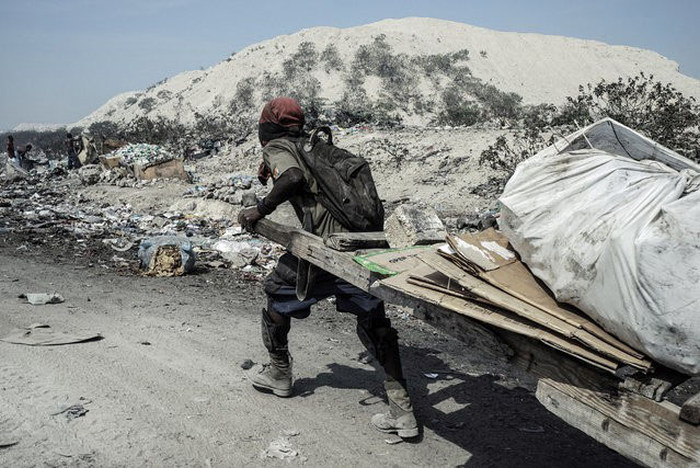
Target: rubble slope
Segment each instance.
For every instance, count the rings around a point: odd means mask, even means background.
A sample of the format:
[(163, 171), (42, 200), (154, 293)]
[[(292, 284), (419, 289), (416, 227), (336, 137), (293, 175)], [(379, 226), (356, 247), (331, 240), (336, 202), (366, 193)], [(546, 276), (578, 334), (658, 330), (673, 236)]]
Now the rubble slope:
[(597, 82), (601, 79), (614, 80), (644, 72), (663, 82), (669, 82), (686, 95), (700, 98), (700, 80), (680, 74), (677, 63), (649, 50), (565, 37), (495, 31), (454, 22), (427, 18), (386, 19), (376, 23), (346, 29), (315, 27), (254, 44), (231, 56), (209, 69), (184, 72), (140, 91), (120, 94), (74, 125), (87, 126), (99, 120), (125, 124), (141, 116), (164, 117), (188, 124), (194, 123), (197, 115), (219, 115), (257, 110), (265, 99), (278, 94), (295, 93), (304, 95), (311, 102), (319, 102), (336, 107), (354, 99), (357, 104), (378, 104), (401, 115), (406, 123), (422, 125), (430, 121), (446, 104), (443, 92), (466, 78), (493, 85), (500, 91), (518, 93), (526, 104), (560, 103), (569, 95), (575, 94), (580, 84)]

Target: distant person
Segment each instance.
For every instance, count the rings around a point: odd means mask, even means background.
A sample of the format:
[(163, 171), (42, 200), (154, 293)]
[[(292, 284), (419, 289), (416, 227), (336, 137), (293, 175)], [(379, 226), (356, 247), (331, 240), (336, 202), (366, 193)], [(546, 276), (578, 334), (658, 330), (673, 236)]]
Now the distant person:
[(78, 157), (78, 152), (77, 148), (80, 144), (80, 137), (74, 137), (71, 133), (67, 133), (65, 143), (68, 154), (68, 170), (77, 169), (81, 167), (80, 161)]
[(96, 161), (97, 157), (97, 150), (94, 139), (89, 130), (84, 130), (81, 135), (80, 140), (80, 149), (78, 153), (78, 157), (80, 165), (92, 164)]
[(7, 152), (8, 159), (11, 163), (12, 162), (16, 159), (16, 156), (14, 144), (14, 139), (12, 135), (8, 135)]
[(28, 154), (32, 148), (32, 144), (27, 144), (26, 146), (20, 148), (16, 151), (18, 163), (20, 167), (26, 170), (31, 170), (33, 167), (33, 162), (28, 158)]

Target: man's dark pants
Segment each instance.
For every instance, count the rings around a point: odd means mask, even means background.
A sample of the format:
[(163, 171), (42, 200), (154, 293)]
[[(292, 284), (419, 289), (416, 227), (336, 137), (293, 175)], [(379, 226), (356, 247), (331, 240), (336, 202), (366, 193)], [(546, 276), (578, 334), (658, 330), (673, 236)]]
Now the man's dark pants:
[(377, 298), (341, 279), (321, 270), (317, 271), (311, 292), (304, 301), (298, 301), (296, 294), (296, 276), (298, 261), (296, 257), (288, 253), (281, 257), (274, 271), (266, 278), (264, 286), (268, 301), (268, 309), (263, 311), (262, 323), (264, 343), (270, 353), (281, 357), (288, 353), (288, 335), (292, 318), (302, 319), (310, 316), (310, 307), (320, 301), (329, 297), (335, 297), (337, 311), (351, 313), (356, 316), (358, 337), (368, 350), (376, 357), (387, 373), (388, 378), (403, 381), (398, 345), (398, 337), (385, 314), (384, 303)]

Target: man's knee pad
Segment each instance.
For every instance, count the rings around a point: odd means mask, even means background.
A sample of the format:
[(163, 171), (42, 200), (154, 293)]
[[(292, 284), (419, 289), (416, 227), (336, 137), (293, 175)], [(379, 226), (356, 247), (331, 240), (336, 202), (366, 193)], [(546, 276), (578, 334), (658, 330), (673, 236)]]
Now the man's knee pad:
[(360, 340), (369, 352), (383, 365), (387, 360), (389, 356), (395, 354), (394, 351), (398, 351), (398, 334), (396, 330), (390, 326), (389, 320), (386, 318), (387, 326), (377, 327), (369, 329), (358, 322), (357, 329), (357, 333)]
[(261, 321), (262, 335), (263, 343), (270, 353), (286, 353), (288, 350), (288, 334), (290, 330), (290, 319), (287, 317), (282, 317), (282, 323), (276, 323), (270, 316), (267, 309), (263, 308)]

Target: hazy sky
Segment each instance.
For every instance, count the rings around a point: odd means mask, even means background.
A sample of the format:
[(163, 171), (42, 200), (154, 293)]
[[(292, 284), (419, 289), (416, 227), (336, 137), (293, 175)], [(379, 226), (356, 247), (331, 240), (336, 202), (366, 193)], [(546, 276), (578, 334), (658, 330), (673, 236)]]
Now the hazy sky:
[(503, 31), (533, 32), (599, 40), (607, 43), (652, 49), (678, 62), (683, 73), (700, 79), (700, 26), (700, 0), (473, 0), (293, 0), (284, 2), (276, 0), (0, 0), (0, 129), (10, 129), (20, 122), (71, 123), (90, 113), (115, 94), (144, 88), (178, 72), (214, 65), (234, 52), (258, 41), (316, 26), (350, 27), (389, 18), (416, 16), (442, 18)]

